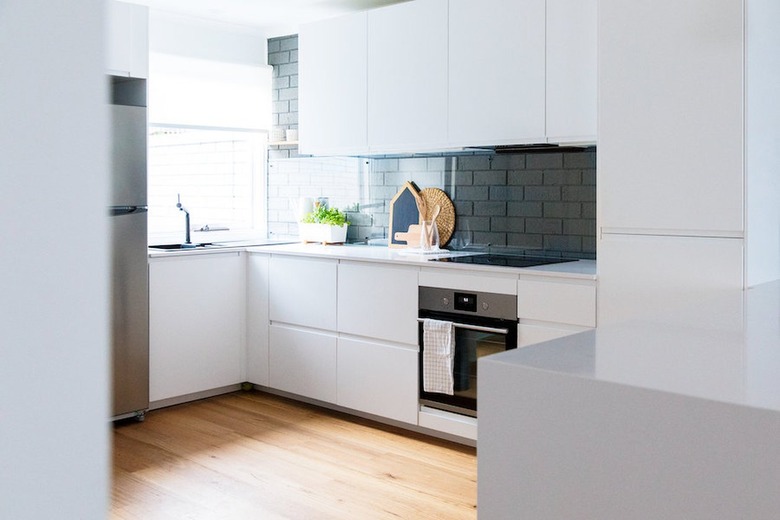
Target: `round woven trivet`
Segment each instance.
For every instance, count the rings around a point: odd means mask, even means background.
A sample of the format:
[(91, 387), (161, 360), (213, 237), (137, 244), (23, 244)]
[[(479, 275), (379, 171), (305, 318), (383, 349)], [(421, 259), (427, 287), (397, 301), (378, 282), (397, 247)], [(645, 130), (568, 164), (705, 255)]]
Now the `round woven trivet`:
[(441, 247), (446, 246), (452, 236), (455, 226), (455, 211), (454, 204), (446, 193), (442, 190), (438, 188), (425, 188), (420, 191), (420, 197), (425, 201), (427, 210), (426, 211), (425, 220), (429, 220), (433, 213), (435, 206), (439, 205), (440, 211), (436, 219), (436, 223), (438, 229)]

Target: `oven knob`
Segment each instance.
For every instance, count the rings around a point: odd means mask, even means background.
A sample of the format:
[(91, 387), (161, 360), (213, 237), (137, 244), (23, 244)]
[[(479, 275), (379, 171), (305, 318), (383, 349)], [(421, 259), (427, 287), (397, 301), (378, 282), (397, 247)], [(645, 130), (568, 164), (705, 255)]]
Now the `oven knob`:
[(441, 301), (442, 305), (445, 306), (445, 307), (449, 305), (449, 299), (447, 297), (443, 297)]
[(486, 311), (489, 309), (489, 304), (486, 302), (482, 302), (482, 309)]

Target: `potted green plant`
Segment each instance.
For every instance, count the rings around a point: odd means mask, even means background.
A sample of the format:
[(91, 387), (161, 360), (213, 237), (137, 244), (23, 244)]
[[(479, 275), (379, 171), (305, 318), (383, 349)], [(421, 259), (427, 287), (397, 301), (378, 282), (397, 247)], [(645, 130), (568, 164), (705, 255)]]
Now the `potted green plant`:
[(299, 224), (299, 233), (300, 237), (303, 242), (320, 242), (324, 244), (343, 243), (346, 241), (346, 234), (349, 223), (345, 213), (335, 208), (328, 208), (323, 205), (317, 205), (312, 212), (305, 215)]

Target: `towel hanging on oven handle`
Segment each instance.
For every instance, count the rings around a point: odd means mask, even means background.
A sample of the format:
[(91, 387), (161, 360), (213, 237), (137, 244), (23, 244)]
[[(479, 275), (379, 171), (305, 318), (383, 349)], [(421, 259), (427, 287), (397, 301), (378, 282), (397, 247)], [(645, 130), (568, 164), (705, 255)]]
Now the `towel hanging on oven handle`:
[[(453, 322), (453, 327), (469, 330), (481, 332), (485, 332), (506, 335), (509, 331), (505, 328), (496, 328), (480, 326), (476, 325), (464, 324)], [(424, 322), (424, 318), (419, 318), (416, 320), (420, 323)]]

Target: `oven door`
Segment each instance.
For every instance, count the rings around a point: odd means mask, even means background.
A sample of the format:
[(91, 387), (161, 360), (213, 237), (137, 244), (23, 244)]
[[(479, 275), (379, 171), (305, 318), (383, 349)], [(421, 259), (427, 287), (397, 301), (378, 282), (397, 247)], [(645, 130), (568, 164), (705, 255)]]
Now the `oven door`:
[[(512, 349), (517, 347), (517, 321), (476, 317), (459, 314), (419, 310), (419, 341), (420, 350), (419, 371), (420, 404), (432, 408), (461, 414), (473, 417), (477, 417), (477, 361), (480, 357)], [(423, 391), (423, 355), (424, 351), (423, 332), (423, 320), (426, 318), (453, 322), (455, 334), (454, 361), (453, 375), (454, 387), (453, 395)]]

